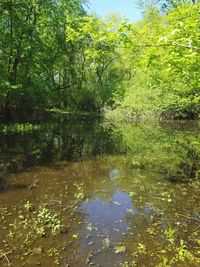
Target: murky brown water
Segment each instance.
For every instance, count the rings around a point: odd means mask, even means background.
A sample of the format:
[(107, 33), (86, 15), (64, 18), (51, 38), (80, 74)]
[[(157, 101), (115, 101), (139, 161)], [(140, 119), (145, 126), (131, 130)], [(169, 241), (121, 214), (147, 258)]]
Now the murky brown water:
[[(82, 267), (87, 266), (100, 266), (104, 267), (117, 266), (200, 266), (200, 200), (199, 159), (200, 141), (198, 124), (176, 126), (172, 125), (112, 125), (108, 123), (90, 122), (86, 121), (66, 122), (44, 125), (38, 130), (25, 133), (1, 133), (1, 152), (2, 176), (5, 176), (3, 189), (0, 193), (0, 238), (0, 266), (43, 266), (47, 267), (60, 266)], [(6, 176), (6, 171), (14, 172)]]

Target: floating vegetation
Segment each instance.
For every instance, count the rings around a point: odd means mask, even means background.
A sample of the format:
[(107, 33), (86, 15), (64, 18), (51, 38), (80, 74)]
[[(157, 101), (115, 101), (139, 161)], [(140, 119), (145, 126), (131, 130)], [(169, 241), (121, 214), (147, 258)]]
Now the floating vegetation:
[(41, 129), (41, 125), (36, 125), (29, 123), (24, 123), (22, 124), (16, 123), (12, 124), (4, 125), (0, 125), (0, 132), (5, 134), (14, 133), (27, 133), (39, 130)]
[(102, 241), (102, 249), (108, 249), (110, 247), (111, 243), (110, 239), (108, 238), (110, 237), (105, 237)]
[(10, 228), (8, 236), (9, 238), (13, 238), (17, 236), (17, 235), (22, 236), (28, 232), (28, 236), (38, 236), (42, 237), (49, 236), (49, 234), (56, 235), (60, 233), (62, 229), (63, 226), (61, 220), (57, 217), (59, 217), (57, 213), (53, 212), (50, 211), (46, 206), (47, 205), (40, 205), (36, 210), (36, 207), (28, 201), (24, 204), (25, 212), (21, 210), (19, 211), (18, 216), (14, 221), (14, 222), (10, 224)]
[(126, 251), (126, 247), (122, 245), (119, 245), (115, 247), (114, 250), (116, 254), (124, 253)]

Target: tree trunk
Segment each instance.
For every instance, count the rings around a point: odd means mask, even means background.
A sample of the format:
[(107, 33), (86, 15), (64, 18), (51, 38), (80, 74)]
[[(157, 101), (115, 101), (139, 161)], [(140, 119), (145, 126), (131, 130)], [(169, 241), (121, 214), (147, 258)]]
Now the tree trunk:
[(10, 103), (8, 99), (6, 99), (4, 109), (4, 115), (6, 123), (10, 122), (12, 118), (12, 116), (10, 108)]

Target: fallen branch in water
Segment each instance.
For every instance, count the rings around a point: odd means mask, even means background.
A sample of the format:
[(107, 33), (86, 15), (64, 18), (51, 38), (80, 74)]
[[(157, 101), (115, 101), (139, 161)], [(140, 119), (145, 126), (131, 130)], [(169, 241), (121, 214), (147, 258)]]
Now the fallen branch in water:
[(182, 214), (178, 213), (175, 214), (183, 217), (184, 217), (188, 219), (193, 220), (200, 222), (200, 219), (187, 215)]
[(4, 257), (6, 259), (8, 266), (11, 266), (11, 262), (8, 257), (7, 255), (11, 254), (12, 252), (13, 251), (5, 252), (4, 254), (4, 252), (0, 250), (0, 262)]
[(40, 181), (37, 179), (32, 183), (32, 184), (27, 187), (30, 189), (34, 189), (32, 188), (38, 187), (38, 185)]

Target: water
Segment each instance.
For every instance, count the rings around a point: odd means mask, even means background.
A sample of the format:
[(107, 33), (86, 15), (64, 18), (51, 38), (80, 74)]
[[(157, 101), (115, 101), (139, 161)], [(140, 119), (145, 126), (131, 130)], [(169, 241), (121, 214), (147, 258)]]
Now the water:
[(129, 124), (116, 124), (89, 118), (80, 120), (62, 117), (58, 117), (36, 126), (26, 125), (22, 127), (18, 125), (10, 126), (1, 125), (0, 144), (0, 168), (1, 172), (0, 185), (0, 225), (0, 266), (13, 266), (17, 267), (26, 266), (69, 266), (73, 267), (96, 266), (102, 267), (117, 266), (200, 266), (200, 236), (199, 232), (200, 218), (200, 187), (199, 178), (200, 128), (198, 123)]

